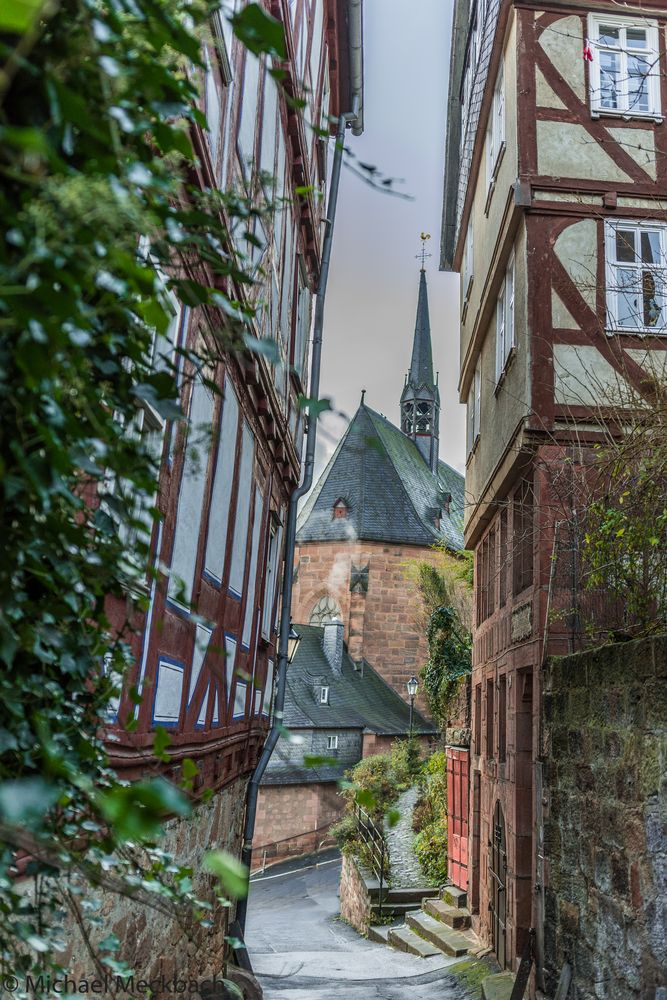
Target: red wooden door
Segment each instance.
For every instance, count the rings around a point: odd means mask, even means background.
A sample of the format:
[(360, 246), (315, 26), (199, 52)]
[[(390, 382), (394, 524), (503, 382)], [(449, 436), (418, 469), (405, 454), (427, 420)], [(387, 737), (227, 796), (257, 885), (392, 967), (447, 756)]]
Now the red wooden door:
[(447, 778), (448, 798), (447, 802), (448, 816), (448, 871), (451, 882), (457, 887), (467, 891), (468, 887), (468, 817), (469, 795), (469, 750), (447, 746)]

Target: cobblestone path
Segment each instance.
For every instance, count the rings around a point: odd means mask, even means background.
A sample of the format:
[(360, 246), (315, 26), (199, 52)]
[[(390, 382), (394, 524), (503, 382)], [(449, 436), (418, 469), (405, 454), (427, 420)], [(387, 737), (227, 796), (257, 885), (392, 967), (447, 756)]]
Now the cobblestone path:
[(414, 833), (412, 829), (412, 813), (418, 794), (417, 786), (413, 786), (400, 796), (396, 806), (400, 813), (400, 819), (394, 827), (386, 830), (386, 837), (390, 861), (391, 882), (392, 888), (404, 887), (408, 888), (425, 886), (426, 880), (413, 849)]

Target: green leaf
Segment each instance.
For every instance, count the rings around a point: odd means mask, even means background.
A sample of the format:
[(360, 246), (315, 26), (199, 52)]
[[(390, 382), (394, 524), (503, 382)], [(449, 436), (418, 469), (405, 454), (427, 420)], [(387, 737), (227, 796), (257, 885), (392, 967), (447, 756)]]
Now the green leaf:
[(401, 815), (399, 809), (392, 808), (387, 811), (386, 816), (386, 821), (389, 828), (394, 828), (399, 821)]
[(361, 806), (368, 811), (373, 810), (376, 804), (376, 797), (367, 789), (359, 788), (355, 795), (355, 801)]
[(171, 744), (172, 741), (167, 729), (162, 726), (157, 726), (153, 744), (153, 752), (156, 758), (167, 763), (170, 759), (170, 755), (165, 752), (167, 747)]
[(336, 757), (324, 756), (305, 754), (304, 757), (304, 766), (308, 768), (314, 768), (324, 766), (336, 766), (339, 762)]
[(185, 758), (182, 762), (182, 772), (183, 778), (190, 780), (197, 776), (199, 773), (198, 765), (190, 758)]
[(17, 826), (26, 826), (34, 829), (44, 821), (49, 810), (55, 804), (61, 793), (61, 788), (39, 777), (23, 778), (0, 783), (0, 819), (5, 823)]
[(245, 898), (248, 891), (248, 869), (237, 858), (226, 851), (219, 850), (210, 852), (204, 857), (204, 867), (216, 876), (226, 894), (233, 898)]
[(267, 13), (256, 3), (249, 3), (240, 11), (229, 18), (235, 34), (248, 50), (256, 55), (267, 54), (275, 57), (279, 60), (286, 60), (287, 52), (283, 26), (281, 22)]
[(20, 34), (29, 30), (33, 25), (45, 5), (44, 0), (3, 0), (0, 4), (0, 31)]

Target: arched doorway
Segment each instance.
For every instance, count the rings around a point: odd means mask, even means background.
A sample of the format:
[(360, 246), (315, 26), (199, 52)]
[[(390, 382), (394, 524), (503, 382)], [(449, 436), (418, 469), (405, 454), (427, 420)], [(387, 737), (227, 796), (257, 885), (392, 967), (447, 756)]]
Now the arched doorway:
[(506, 879), (507, 868), (505, 822), (500, 802), (497, 801), (494, 812), (489, 864), (489, 893), (492, 928), (492, 941), (497, 960), (501, 968), (506, 968), (506, 910), (507, 906)]

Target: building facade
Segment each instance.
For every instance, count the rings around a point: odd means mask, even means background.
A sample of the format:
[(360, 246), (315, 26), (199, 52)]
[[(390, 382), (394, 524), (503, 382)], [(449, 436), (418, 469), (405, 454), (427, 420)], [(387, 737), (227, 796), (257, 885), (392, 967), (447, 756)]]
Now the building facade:
[(573, 515), (565, 477), (602, 438), (600, 417), (628, 393), (640, 391), (652, 372), (665, 370), (667, 228), (664, 221), (667, 166), (663, 118), (667, 104), (664, 9), (652, 2), (630, 11), (611, 4), (461, 2), (455, 7), (443, 215), (442, 267), (461, 272), (461, 401), (467, 403), (466, 546), (475, 552), (475, 608), (472, 695), (472, 747), (469, 796), (469, 869), (466, 880), (476, 930), (493, 946), (501, 966), (514, 968), (532, 927), (537, 933), (538, 983), (543, 979), (545, 886), (550, 883), (543, 835), (550, 800), (544, 789), (538, 724), (542, 666), (546, 652), (569, 652), (572, 638), (547, 616), (555, 522)]
[[(240, 854), (247, 781), (256, 764), (269, 727), (276, 648), (276, 625), (283, 557), (283, 528), (288, 497), (299, 482), (304, 427), (298, 398), (308, 394), (308, 350), (313, 296), (318, 285), (329, 144), (319, 127), (335, 132), (339, 116), (361, 106), (361, 4), (323, 0), (273, 0), (266, 9), (283, 23), (288, 57), (278, 86), (264, 58), (257, 58), (234, 37), (228, 18), (217, 13), (203, 42), (202, 106), (209, 128), (197, 127), (191, 137), (198, 158), (197, 175), (201, 189), (233, 190), (257, 203), (279, 205), (229, 235), (228, 251), (239, 255), (254, 275), (255, 284), (225, 288), (230, 297), (256, 307), (249, 334), (272, 349), (259, 352), (224, 351), (226, 316), (184, 306), (174, 298), (172, 326), (156, 343), (156, 361), (176, 367), (186, 423), (171, 424), (146, 407), (139, 420), (160, 461), (155, 503), (161, 517), (152, 525), (151, 558), (155, 572), (147, 579), (142, 618), (132, 621), (136, 673), (128, 679), (109, 716), (108, 747), (111, 763), (123, 780), (159, 772), (179, 783), (185, 758), (195, 762), (194, 795), (209, 794), (190, 820), (168, 820), (162, 846), (194, 871), (195, 891), (214, 902), (214, 927), (200, 932), (194, 976), (220, 972), (229, 913), (215, 903), (213, 886), (201, 863), (205, 852), (215, 846)], [(182, 966), (193, 950), (173, 920), (150, 921), (126, 900), (105, 901), (105, 929), (134, 944), (130, 962), (150, 977)], [(126, 607), (121, 601), (109, 601), (109, 619), (120, 633), (126, 629)], [(157, 727), (167, 729), (171, 741), (161, 761), (152, 752)], [(202, 375), (191, 363), (186, 351), (218, 356)], [(293, 96), (304, 97), (303, 111), (294, 104)], [(362, 129), (360, 111), (353, 131)]]

